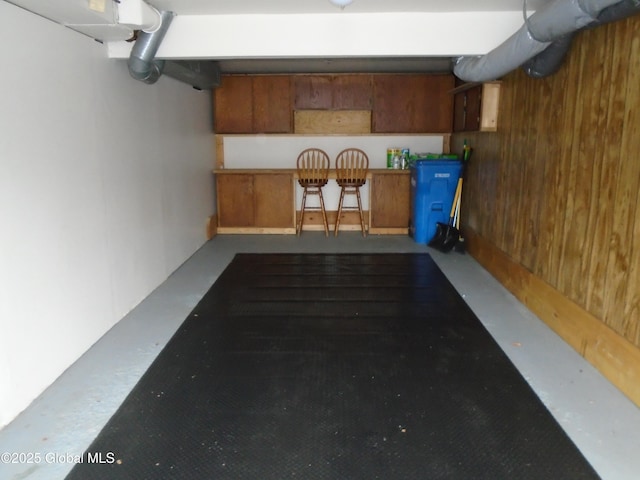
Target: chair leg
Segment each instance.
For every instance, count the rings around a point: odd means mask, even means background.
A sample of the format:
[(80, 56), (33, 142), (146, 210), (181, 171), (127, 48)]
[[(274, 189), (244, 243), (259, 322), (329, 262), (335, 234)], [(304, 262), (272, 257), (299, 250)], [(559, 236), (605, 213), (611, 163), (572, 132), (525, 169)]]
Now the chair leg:
[(302, 230), (303, 224), (304, 215), (306, 200), (307, 193), (307, 189), (308, 188), (304, 187), (302, 200), (301, 204), (300, 217), (298, 220), (296, 230), (296, 235), (300, 235)]
[(358, 206), (360, 218), (361, 228), (363, 236), (366, 236), (366, 231), (364, 219), (362, 206), (360, 192), (359, 187), (356, 187), (356, 191)]
[(328, 223), (327, 218), (324, 201), (323, 199), (322, 188), (319, 188), (318, 193), (320, 201), (320, 205), (323, 221), (324, 228), (325, 232), (325, 236), (328, 237)]
[(345, 192), (345, 188), (341, 186), (341, 191), (337, 215), (334, 232), (334, 236), (338, 236), (338, 235), (340, 220)]

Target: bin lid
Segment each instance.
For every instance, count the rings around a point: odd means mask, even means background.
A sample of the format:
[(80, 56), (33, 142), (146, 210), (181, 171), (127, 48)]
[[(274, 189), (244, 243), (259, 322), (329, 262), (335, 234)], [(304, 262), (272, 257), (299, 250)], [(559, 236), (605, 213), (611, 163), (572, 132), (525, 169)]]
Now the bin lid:
[(429, 168), (435, 166), (450, 166), (460, 164), (462, 162), (458, 159), (419, 159), (414, 162), (411, 166), (411, 168)]

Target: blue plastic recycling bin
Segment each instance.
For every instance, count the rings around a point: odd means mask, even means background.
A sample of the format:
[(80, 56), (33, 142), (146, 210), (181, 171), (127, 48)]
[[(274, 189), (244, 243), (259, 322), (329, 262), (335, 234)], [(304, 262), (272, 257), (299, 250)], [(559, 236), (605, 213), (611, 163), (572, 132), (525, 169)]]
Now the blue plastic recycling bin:
[(461, 173), (462, 163), (458, 160), (418, 160), (411, 167), (411, 191), (409, 235), (418, 243), (427, 243), (435, 236), (437, 222), (448, 223), (458, 181)]

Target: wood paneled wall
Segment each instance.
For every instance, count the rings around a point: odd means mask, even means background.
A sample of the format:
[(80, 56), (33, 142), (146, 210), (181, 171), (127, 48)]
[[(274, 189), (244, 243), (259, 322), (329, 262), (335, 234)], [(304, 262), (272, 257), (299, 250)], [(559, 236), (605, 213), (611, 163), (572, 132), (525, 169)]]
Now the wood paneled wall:
[[(640, 15), (629, 19), (578, 33), (564, 66), (555, 75), (542, 79), (530, 79), (520, 69), (503, 78), (498, 133), (459, 133), (452, 138), (452, 152), (460, 151), (465, 137), (474, 150), (468, 169), (463, 200), (463, 225), (485, 242), (595, 318), (640, 351)], [(629, 379), (640, 383), (638, 366)], [(630, 365), (618, 365), (622, 370)]]

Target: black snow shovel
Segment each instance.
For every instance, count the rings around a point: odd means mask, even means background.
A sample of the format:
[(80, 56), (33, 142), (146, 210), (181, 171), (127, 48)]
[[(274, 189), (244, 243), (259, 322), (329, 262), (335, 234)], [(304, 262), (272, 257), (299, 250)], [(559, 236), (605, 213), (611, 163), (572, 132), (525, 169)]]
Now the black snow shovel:
[(459, 216), (459, 206), (462, 190), (463, 179), (460, 175), (457, 185), (448, 223), (438, 222), (436, 224), (436, 231), (433, 237), (428, 244), (429, 247), (435, 248), (445, 253), (449, 252), (456, 244), (461, 236), (459, 229), (456, 226), (457, 217)]

